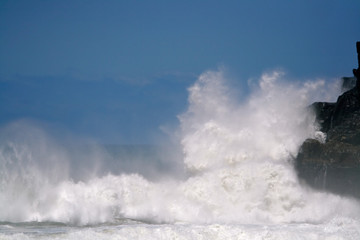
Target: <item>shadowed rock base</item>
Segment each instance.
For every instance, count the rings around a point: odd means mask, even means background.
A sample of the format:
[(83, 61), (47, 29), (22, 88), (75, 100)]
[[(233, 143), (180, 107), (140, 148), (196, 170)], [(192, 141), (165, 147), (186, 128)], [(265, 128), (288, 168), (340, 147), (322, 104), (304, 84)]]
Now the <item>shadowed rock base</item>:
[(303, 144), (296, 160), (296, 167), (300, 178), (304, 180), (309, 185), (316, 189), (333, 192), (338, 194), (352, 196), (360, 199), (360, 168), (358, 159), (360, 159), (360, 151), (359, 146), (354, 146), (350, 144), (333, 141), (323, 144), (316, 140), (312, 139), (308, 139)]

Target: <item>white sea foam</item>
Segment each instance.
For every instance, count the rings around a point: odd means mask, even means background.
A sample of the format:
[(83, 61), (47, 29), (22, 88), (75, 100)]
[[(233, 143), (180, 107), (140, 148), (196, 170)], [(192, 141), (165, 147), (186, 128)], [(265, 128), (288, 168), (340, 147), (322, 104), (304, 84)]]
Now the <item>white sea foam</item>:
[[(306, 107), (316, 94), (324, 88), (324, 81), (309, 82), (302, 84), (285, 81), (282, 73), (277, 72), (262, 75), (258, 85), (244, 102), (239, 103), (233, 96), (222, 71), (210, 71), (201, 75), (195, 84), (189, 88), (189, 109), (179, 116), (184, 156), (184, 165), (191, 174), (184, 180), (172, 179), (165, 181), (150, 181), (139, 174), (101, 175), (81, 180), (72, 180), (68, 167), (70, 160), (67, 152), (55, 145), (43, 131), (23, 129), (13, 137), (2, 137), (0, 149), (0, 207), (0, 221), (20, 222), (29, 221), (48, 221), (82, 225), (113, 222), (120, 218), (125, 218), (158, 223), (187, 223), (184, 225), (165, 225), (159, 227), (165, 236), (177, 236), (173, 239), (183, 239), (200, 232), (205, 235), (217, 234), (223, 236), (233, 233), (243, 237), (238, 239), (254, 239), (255, 231), (279, 240), (286, 230), (271, 228), (275, 232), (271, 235), (268, 229), (259, 229), (244, 231), (244, 224), (270, 224), (283, 223), (291, 230), (291, 223), (301, 223), (301, 229), (307, 229), (306, 223), (320, 223), (328, 226), (341, 225), (343, 221), (357, 222), (360, 215), (360, 205), (358, 201), (326, 193), (316, 192), (300, 184), (293, 167), (292, 158), (297, 152), (301, 143), (308, 137), (315, 137), (319, 135), (312, 113)], [(156, 227), (133, 226), (116, 230), (116, 233), (137, 234), (156, 237)], [(195, 224), (194, 230), (183, 230), (186, 224)], [(77, 233), (69, 233), (68, 239), (76, 238)], [(109, 233), (97, 232), (94, 236)], [(20, 137), (25, 131), (28, 137)], [(9, 128), (18, 130), (18, 125)], [(88, 234), (85, 230), (80, 234)]]
[(189, 239), (196, 240), (201, 240), (205, 239), (210, 240), (220, 239), (233, 240), (246, 240), (250, 239), (263, 240), (273, 239), (280, 240), (296, 239), (303, 240), (358, 240), (360, 229), (358, 222), (341, 219), (336, 220), (325, 224), (318, 225), (302, 223), (298, 224), (266, 225), (217, 224), (171, 224), (153, 225), (139, 224), (116, 226), (112, 225), (91, 227), (74, 229), (75, 228), (58, 228), (50, 227), (47, 232), (32, 230), (28, 232), (13, 234), (4, 234), (0, 233), (0, 239), (9, 240), (22, 239), (20, 240), (35, 239), (77, 239), (95, 240), (107, 239), (126, 240), (130, 239), (165, 240), (171, 239), (178, 240), (185, 240)]

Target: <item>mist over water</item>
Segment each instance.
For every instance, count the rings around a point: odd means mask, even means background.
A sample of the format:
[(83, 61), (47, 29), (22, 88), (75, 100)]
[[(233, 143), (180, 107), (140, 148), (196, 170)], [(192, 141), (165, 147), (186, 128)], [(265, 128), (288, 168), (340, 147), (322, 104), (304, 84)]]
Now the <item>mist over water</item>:
[[(189, 89), (189, 105), (187, 111), (179, 115), (180, 126), (177, 132), (183, 155), (182, 163), (177, 161), (179, 155), (164, 154), (158, 162), (150, 161), (137, 162), (138, 171), (129, 163), (117, 163), (105, 147), (88, 143), (85, 150), (75, 143), (70, 150), (67, 145), (60, 144), (41, 129), (22, 122), (13, 123), (1, 130), (0, 145), (0, 221), (7, 222), (47, 221), (78, 225), (83, 225), (115, 222), (121, 219), (131, 219), (156, 223), (200, 223), (263, 224), (304, 222), (313, 223), (325, 223), (340, 218), (358, 219), (360, 215), (360, 204), (356, 200), (314, 191), (299, 183), (292, 161), (303, 141), (309, 137), (321, 137), (313, 113), (306, 107), (315, 100), (328, 100), (326, 94), (336, 96), (336, 89), (322, 80), (310, 81), (302, 84), (285, 80), (284, 74), (277, 72), (262, 75), (258, 83), (241, 103), (226, 79), (222, 70), (204, 72)], [(151, 167), (152, 163), (161, 165), (166, 167)]]

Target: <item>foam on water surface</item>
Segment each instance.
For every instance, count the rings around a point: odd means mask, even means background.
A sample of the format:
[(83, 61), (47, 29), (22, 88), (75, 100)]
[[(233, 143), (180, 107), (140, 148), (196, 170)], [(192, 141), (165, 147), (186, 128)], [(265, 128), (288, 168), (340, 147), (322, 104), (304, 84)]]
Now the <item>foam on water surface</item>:
[(116, 225), (98, 226), (77, 228), (73, 227), (54, 228), (47, 228), (45, 232), (41, 229), (26, 229), (22, 232), (4, 233), (0, 233), (0, 239), (8, 240), (21, 239), (85, 239), (89, 240), (94, 239), (171, 239), (181, 240), (190, 239), (196, 240), (209, 239), (230, 239), (243, 240), (254, 239), (262, 240), (269, 239), (284, 240), (289, 239), (314, 240), (356, 240), (359, 236), (359, 223), (339, 218), (327, 223), (317, 225), (304, 223), (296, 224), (266, 225), (219, 224), (210, 224), (206, 225), (196, 224), (174, 224), (152, 225), (144, 224)]

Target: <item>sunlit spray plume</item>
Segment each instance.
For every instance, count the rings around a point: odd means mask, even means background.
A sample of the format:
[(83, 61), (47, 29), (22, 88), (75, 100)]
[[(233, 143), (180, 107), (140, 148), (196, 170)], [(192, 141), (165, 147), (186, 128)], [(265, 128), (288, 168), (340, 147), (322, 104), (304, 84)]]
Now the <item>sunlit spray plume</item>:
[[(201, 75), (196, 83), (189, 90), (189, 108), (187, 112), (180, 116), (181, 126), (183, 134), (182, 142), (185, 156), (184, 161), (186, 167), (197, 174), (185, 183), (190, 189), (187, 194), (200, 202), (205, 212), (212, 213), (207, 218), (249, 222), (268, 221), (301, 221), (307, 219), (319, 221), (330, 214), (328, 207), (321, 203), (325, 195), (311, 193), (300, 186), (291, 161), (292, 157), (296, 155), (300, 145), (306, 138), (318, 136), (314, 115), (307, 107), (318, 93), (326, 89), (323, 80), (303, 84), (286, 82), (281, 72), (273, 72), (262, 76), (257, 87), (253, 91), (245, 102), (239, 103), (232, 98), (223, 71), (214, 72), (210, 71)], [(328, 201), (330, 205), (337, 201), (335, 197)], [(320, 214), (314, 215), (313, 210)]]
[(266, 160), (281, 161), (287, 161), (291, 155), (295, 155), (303, 140), (315, 133), (316, 129), (314, 117), (305, 107), (309, 102), (309, 95), (316, 93), (317, 87), (324, 83), (305, 84), (302, 88), (298, 89), (296, 84), (282, 82), (281, 78), (283, 74), (279, 72), (263, 75), (260, 80), (259, 85), (244, 103), (236, 103), (229, 94), (230, 89), (226, 87), (226, 81), (222, 72), (208, 72), (200, 76), (199, 80), (189, 89), (189, 108), (187, 112), (180, 116), (181, 125), (184, 135), (182, 142), (186, 153), (185, 162), (189, 168), (198, 170), (215, 167), (229, 166), (246, 161), (262, 161)]
[[(20, 163), (15, 167), (22, 182), (27, 184), (18, 184), (17, 178), (7, 177), (7, 170), (2, 172), (1, 193), (1, 204), (9, 207), (14, 199), (13, 195), (19, 191), (26, 192), (17, 205), (22, 209), (15, 218), (10, 211), (0, 212), (0, 221), (53, 221), (77, 224), (87, 224), (103, 222), (111, 222), (118, 218), (127, 218), (157, 222), (231, 223), (321, 222), (330, 220), (336, 216), (359, 216), (359, 202), (330, 194), (315, 192), (300, 185), (293, 167), (292, 158), (297, 152), (301, 144), (306, 138), (319, 136), (314, 116), (307, 106), (314, 100), (313, 96), (323, 92), (327, 88), (324, 80), (307, 82), (303, 84), (285, 81), (283, 73), (275, 72), (262, 75), (258, 84), (243, 102), (239, 102), (231, 90), (222, 71), (211, 71), (203, 73), (189, 90), (189, 106), (187, 111), (179, 116), (185, 167), (192, 173), (186, 180), (173, 179), (166, 181), (153, 182), (138, 174), (101, 175), (82, 182), (69, 179), (50, 181), (49, 187), (37, 187), (31, 180), (21, 176), (23, 163), (30, 159), (37, 161), (34, 157), (30, 158), (26, 154), (21, 157), (14, 151), (8, 151), (6, 147), (1, 148), (1, 164), (6, 166), (10, 160)], [(52, 177), (42, 175), (42, 164), (33, 164), (40, 180)], [(16, 183), (19, 190), (13, 191), (6, 186)], [(57, 156), (57, 152), (52, 153), (50, 148), (46, 148), (45, 154)], [(24, 146), (32, 146), (25, 142)]]

